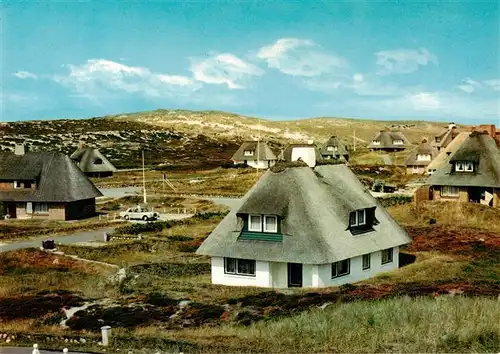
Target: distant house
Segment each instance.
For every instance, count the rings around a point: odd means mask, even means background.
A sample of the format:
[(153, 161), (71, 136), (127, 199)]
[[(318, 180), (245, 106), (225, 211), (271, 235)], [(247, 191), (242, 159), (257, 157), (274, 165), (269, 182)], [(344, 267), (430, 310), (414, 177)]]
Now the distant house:
[(378, 273), (398, 268), (399, 247), (411, 242), (406, 233), (376, 201), (345, 164), (316, 166), (312, 168), (296, 163), (279, 163), (266, 172), (244, 197), (240, 208), (232, 210), (219, 224), (198, 249), (197, 254), (211, 256), (212, 283), (239, 286), (252, 286), (282, 288), (293, 287), (323, 287), (351, 283), (372, 277)]
[(22, 154), (20, 150), (17, 154), (7, 153), (0, 153), (0, 202), (4, 204), (4, 209), (11, 218), (34, 218), (60, 220), (69, 220), (85, 218), (95, 215), (95, 198), (103, 196), (88, 178), (71, 160), (68, 156), (60, 153), (44, 152)]
[(462, 202), (470, 202), (479, 203), (495, 207), (500, 207), (500, 149), (497, 145), (495, 139), (486, 132), (472, 132), (455, 153), (450, 157), (448, 165), (440, 168), (433, 173), (428, 179), (428, 183), (431, 187), (432, 195), (432, 199), (437, 200), (444, 200)]
[(426, 168), (437, 155), (437, 151), (425, 138), (420, 145), (413, 151), (409, 155), (405, 163), (407, 170), (407, 174), (422, 174), (426, 173)]
[(453, 139), (452, 142), (447, 145), (446, 148), (441, 149), (437, 156), (427, 165), (427, 174), (430, 175), (440, 168), (449, 164), (449, 160), (453, 153), (457, 151), (468, 137), (471, 134), (468, 132), (462, 132)]
[(457, 128), (454, 122), (448, 124), (448, 128), (438, 135), (434, 137), (434, 140), (431, 145), (439, 151), (446, 148), (451, 142), (456, 137), (460, 134), (460, 132)]
[(345, 145), (341, 142), (339, 138), (335, 136), (331, 136), (320, 148), (320, 152), (323, 159), (331, 159), (344, 160), (347, 162), (349, 159), (349, 153)]
[(281, 160), (289, 162), (300, 160), (304, 161), (308, 166), (313, 167), (315, 166), (317, 162), (323, 159), (320, 150), (314, 143), (311, 139), (307, 144), (291, 144), (286, 147), (281, 156)]
[(115, 171), (117, 170), (111, 162), (97, 149), (81, 145), (70, 157), (85, 174), (89, 177), (107, 177), (112, 176)]
[(373, 150), (394, 151), (399, 151), (403, 150), (407, 148), (411, 145), (405, 135), (400, 131), (393, 131), (386, 129), (382, 130), (375, 135), (368, 147)]
[(276, 155), (266, 143), (262, 141), (245, 141), (240, 147), (233, 156), (232, 159), (235, 164), (246, 164), (251, 167), (265, 169), (271, 167), (276, 163), (277, 159)]

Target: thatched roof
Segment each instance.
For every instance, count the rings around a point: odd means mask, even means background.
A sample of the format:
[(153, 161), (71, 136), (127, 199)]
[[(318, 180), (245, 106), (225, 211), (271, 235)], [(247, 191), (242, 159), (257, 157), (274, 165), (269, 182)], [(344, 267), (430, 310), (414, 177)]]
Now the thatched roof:
[(438, 135), (437, 135), (432, 143), (432, 146), (437, 148), (438, 147), (440, 148), (448, 146), (454, 138), (458, 136), (460, 132), (456, 127), (455, 125), (451, 124), (450, 125), (447, 129), (443, 131)]
[[(73, 161), (77, 162), (80, 169), (84, 172), (114, 172), (117, 170), (111, 162), (97, 149), (90, 147), (84, 147), (76, 150), (70, 157)], [(96, 161), (102, 162), (97, 164)]]
[(31, 181), (35, 180), (37, 183), (37, 188), (33, 189), (6, 191), (0, 191), (0, 200), (5, 201), (29, 201), (52, 202), (69, 202), (86, 199), (94, 198), (102, 196), (100, 192), (88, 178), (75, 164), (68, 156), (61, 153), (51, 152), (40, 152), (36, 153), (30, 153), (20, 156), (8, 153), (0, 153), (0, 181), (26, 180)]
[(458, 150), (471, 133), (468, 132), (463, 132), (456, 136), (452, 141), (445, 149), (440, 151), (439, 153), (431, 162), (427, 167), (428, 170), (437, 170), (443, 166), (447, 166), (449, 162), (451, 155)]
[[(411, 145), (409, 141), (405, 135), (400, 131), (380, 130), (374, 137), (368, 147), (376, 149), (403, 149), (408, 147)], [(396, 140), (403, 140), (403, 145), (397, 145), (393, 143)], [(380, 145), (374, 145), (372, 141), (380, 141)]]
[[(240, 208), (232, 211), (224, 218), (196, 252), (199, 254), (218, 257), (230, 257), (278, 262), (292, 262), (308, 264), (325, 264), (409, 243), (410, 240), (406, 233), (377, 202), (360, 182), (347, 166), (343, 164), (318, 166), (314, 167), (292, 167), (276, 172), (269, 169), (244, 197)], [(243, 227), (242, 217), (248, 213), (279, 215), (281, 219), (282, 242), (272, 242), (238, 239)], [(355, 236), (348, 230), (349, 213), (355, 210), (376, 207), (375, 216), (378, 221), (371, 231)]]
[[(411, 152), (407, 159), (405, 163), (406, 166), (425, 166), (429, 165), (432, 160), (438, 155), (438, 151), (433, 147), (431, 145), (427, 140), (424, 140), (416, 149)], [(430, 155), (430, 160), (417, 160), (418, 155)]]
[[(348, 152), (346, 146), (341, 142), (339, 138), (335, 136), (331, 136), (320, 148), (320, 152), (323, 157), (328, 156), (336, 157), (337, 158), (341, 156), (348, 156)], [(333, 151), (328, 150), (329, 145), (335, 149)]]
[[(257, 142), (258, 141), (247, 141), (243, 142), (239, 149), (236, 151), (232, 158), (233, 161), (256, 160), (266, 161), (269, 160), (277, 160), (275, 153), (271, 149), (265, 142), (261, 141)], [(254, 152), (253, 156), (245, 156), (244, 153), (246, 151), (252, 151)]]
[[(500, 188), (500, 149), (496, 144), (495, 139), (485, 133), (472, 132), (469, 136), (455, 153), (450, 156), (449, 164), (440, 168), (428, 178), (428, 183), (432, 185), (467, 186), (490, 187)], [(461, 161), (468, 161), (476, 163), (474, 172), (454, 172), (453, 165)]]

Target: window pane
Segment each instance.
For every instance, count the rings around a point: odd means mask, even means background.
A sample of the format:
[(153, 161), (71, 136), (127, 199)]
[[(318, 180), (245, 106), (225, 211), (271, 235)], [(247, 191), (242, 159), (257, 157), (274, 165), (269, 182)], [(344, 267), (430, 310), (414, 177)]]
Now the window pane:
[(393, 254), (393, 249), (391, 248), (382, 251), (382, 263), (387, 263), (392, 262)]
[(356, 220), (356, 212), (351, 212), (350, 215), (350, 222), (349, 220), (350, 226), (353, 226), (357, 225)]
[(238, 264), (238, 273), (240, 274), (255, 275), (255, 260), (248, 260), (238, 259), (237, 266)]
[(265, 219), (265, 227), (264, 231), (269, 232), (277, 232), (277, 218), (274, 216), (266, 216)]
[(342, 275), (347, 274), (349, 273), (349, 269), (350, 261), (348, 258), (347, 260), (345, 260), (338, 262), (337, 271), (338, 271), (338, 275)]
[(362, 268), (363, 270), (368, 269), (370, 268), (371, 254), (365, 254), (367, 255), (363, 255), (362, 262)]
[(261, 226), (262, 228), (261, 221), (261, 216), (257, 216), (254, 215), (250, 216), (250, 230), (255, 231), (261, 231)]
[(333, 278), (337, 276), (337, 263), (332, 263), (331, 272), (332, 279)]
[(365, 224), (365, 211), (363, 210), (359, 210), (358, 213), (358, 224), (361, 225)]
[(236, 269), (236, 263), (234, 258), (225, 258), (225, 272), (228, 273), (235, 273)]

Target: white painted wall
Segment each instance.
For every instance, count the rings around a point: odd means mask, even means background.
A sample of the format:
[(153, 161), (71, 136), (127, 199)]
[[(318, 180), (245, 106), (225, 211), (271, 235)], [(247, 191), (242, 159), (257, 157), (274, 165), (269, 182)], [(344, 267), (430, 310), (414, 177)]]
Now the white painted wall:
[(212, 283), (216, 284), (238, 286), (272, 287), (272, 274), (270, 270), (269, 262), (260, 261), (256, 261), (256, 276), (248, 276), (229, 274), (224, 274), (224, 259), (221, 257), (211, 257), (211, 263)]
[[(275, 163), (275, 161), (274, 160), (268, 161), (270, 160), (258, 160), (260, 161), (254, 160), (247, 160), (247, 165), (254, 168), (265, 169), (266, 169), (273, 166)], [(235, 164), (244, 164), (244, 161), (235, 161)]]
[(314, 146), (310, 146), (312, 147), (293, 147), (291, 156), (291, 160), (294, 161), (298, 160), (300, 158), (311, 167), (314, 167), (316, 164), (316, 155)]
[(367, 270), (362, 270), (362, 256), (351, 258), (350, 265), (350, 274), (340, 277), (332, 279), (331, 276), (331, 264), (318, 265), (319, 279), (319, 287), (330, 286), (336, 286), (348, 283), (352, 283), (374, 277), (376, 274), (397, 269), (399, 266), (399, 250), (396, 246), (393, 250), (393, 262), (382, 265), (381, 262), (381, 251), (375, 252), (371, 254), (371, 267)]
[[(350, 264), (350, 274), (340, 277), (331, 279), (331, 264), (314, 265), (306, 264), (303, 265), (303, 287), (318, 287), (337, 286), (348, 283), (352, 283), (373, 277), (379, 273), (390, 271), (399, 268), (399, 250), (397, 246), (393, 250), (393, 262), (381, 265), (381, 251), (371, 253), (371, 267), (367, 270), (362, 270), (362, 256), (352, 258)], [(224, 274), (224, 261), (222, 257), (212, 257), (211, 263), (212, 277), (212, 283), (217, 284), (235, 286), (251, 286), (281, 288), (287, 288), (288, 284), (288, 268), (287, 263), (256, 261), (256, 273), (255, 277), (229, 274)]]

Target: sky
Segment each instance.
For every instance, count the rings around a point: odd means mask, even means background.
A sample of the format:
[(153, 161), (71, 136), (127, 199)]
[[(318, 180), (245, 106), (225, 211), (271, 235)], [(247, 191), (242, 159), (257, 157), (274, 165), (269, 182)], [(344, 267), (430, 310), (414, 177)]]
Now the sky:
[(90, 117), (158, 109), (218, 110), (277, 120), (325, 116), (379, 119), (418, 119), (472, 124), (493, 123), (500, 125), (500, 0), (446, 1), (323, 1), (319, 0), (285, 1), (125, 1), (50, 1), (3, 0), (1, 7), (0, 49), (1, 87), (1, 121)]

